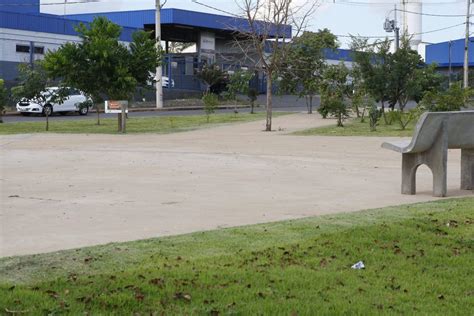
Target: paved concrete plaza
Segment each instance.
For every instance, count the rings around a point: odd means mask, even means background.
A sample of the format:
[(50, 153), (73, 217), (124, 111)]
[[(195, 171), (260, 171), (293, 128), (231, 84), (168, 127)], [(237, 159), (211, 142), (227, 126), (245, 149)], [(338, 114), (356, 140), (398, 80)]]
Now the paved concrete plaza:
[[(262, 131), (264, 125), (262, 121), (167, 135), (69, 135), (50, 134), (0, 136), (0, 187), (0, 256), (38, 253), (118, 241), (125, 241), (234, 226), (298, 218), (330, 213), (355, 211), (370, 208), (433, 200), (431, 172), (424, 166), (418, 171), (417, 196), (400, 195), (400, 154), (381, 149), (381, 143), (388, 138), (372, 137), (305, 137), (284, 135), (292, 131), (325, 124), (335, 124), (334, 120), (321, 120), (318, 115), (295, 114), (274, 119), (274, 128), (280, 131), (268, 133)], [(449, 152), (448, 173), (448, 196), (473, 195), (470, 191), (460, 191), (460, 153), (456, 150)]]

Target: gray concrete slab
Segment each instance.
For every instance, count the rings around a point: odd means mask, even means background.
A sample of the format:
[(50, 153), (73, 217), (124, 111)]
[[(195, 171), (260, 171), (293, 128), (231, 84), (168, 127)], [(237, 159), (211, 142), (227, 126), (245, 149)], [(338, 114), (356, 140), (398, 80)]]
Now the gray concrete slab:
[[(336, 123), (332, 120), (322, 120), (315, 115), (295, 114), (274, 119), (275, 132), (262, 132), (265, 123), (261, 121), (168, 135), (70, 135), (48, 134), (0, 136), (0, 256), (6, 256), (38, 253), (118, 241), (124, 241), (242, 225), (283, 220), (431, 200), (431, 172), (422, 166), (418, 173), (418, 195), (410, 196), (400, 195), (400, 156), (379, 147), (388, 138), (370, 137), (306, 137), (285, 135), (294, 130)], [(450, 196), (473, 196), (471, 191), (459, 191), (460, 152), (455, 150), (449, 152), (448, 185)]]

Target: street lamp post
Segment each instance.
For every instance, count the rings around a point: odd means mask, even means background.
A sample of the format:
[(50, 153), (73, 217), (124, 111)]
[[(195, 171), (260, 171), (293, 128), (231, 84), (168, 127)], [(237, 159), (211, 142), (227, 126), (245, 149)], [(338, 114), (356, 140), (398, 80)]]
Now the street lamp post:
[(389, 18), (386, 18), (384, 25), (384, 30), (387, 32), (394, 32), (395, 36), (395, 50), (396, 52), (399, 48), (399, 44), (400, 40), (399, 37), (400, 29), (397, 24), (397, 9), (395, 4), (395, 7), (394, 12), (395, 12), (394, 16), (394, 20), (389, 20)]
[(470, 20), (470, 7), (471, 1), (474, 1), (474, 0), (467, 0), (466, 22), (465, 44), (464, 51), (464, 61), (463, 70), (464, 74), (463, 79), (463, 85), (466, 90), (469, 86), (469, 78), (468, 80), (469, 72), (469, 36), (470, 30), (469, 32)]
[[(162, 76), (162, 67), (160, 63), (156, 69), (156, 73), (155, 77), (156, 81), (156, 108), (163, 108), (163, 99)], [(155, 29), (156, 45), (156, 49), (161, 52), (161, 5), (160, 0), (156, 0), (156, 12)]]
[(449, 78), (448, 77), (449, 86), (451, 86), (452, 74), (452, 67), (451, 56), (452, 42), (451, 39), (448, 43), (449, 50), (448, 52), (448, 56), (449, 68), (448, 72)]

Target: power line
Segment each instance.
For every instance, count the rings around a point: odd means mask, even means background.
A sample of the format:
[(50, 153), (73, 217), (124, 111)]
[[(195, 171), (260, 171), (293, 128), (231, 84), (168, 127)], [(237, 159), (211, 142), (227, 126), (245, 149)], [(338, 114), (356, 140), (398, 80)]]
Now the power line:
[(412, 35), (420, 35), (425, 34), (432, 33), (449, 29), (454, 28), (463, 25), (467, 24), (464, 22), (462, 23), (461, 23), (454, 25), (438, 29), (427, 31), (425, 32), (415, 33)]
[(387, 14), (388, 16), (391, 12), (395, 11), (407, 13), (412, 14), (427, 16), (438, 17), (464, 17), (467, 15), (459, 14), (455, 14), (449, 15), (451, 14), (441, 14), (425, 13), (412, 11), (399, 9), (394, 9)]
[[(348, 38), (356, 37), (357, 38), (378, 39), (383, 38), (392, 38), (395, 36), (383, 36), (371, 35), (367, 36), (359, 35), (353, 35), (349, 34), (347, 35), (339, 35), (335, 34), (335, 36), (339, 37)], [(459, 24), (453, 25), (446, 27), (432, 30), (418, 33), (413, 33), (408, 35), (420, 35), (438, 32), (457, 27), (466, 24), (465, 22)]]
[(227, 14), (231, 16), (237, 17), (241, 18), (237, 14), (215, 7), (212, 6), (201, 2), (197, 0), (191, 0), (192, 2), (202, 6), (216, 11), (219, 12)]

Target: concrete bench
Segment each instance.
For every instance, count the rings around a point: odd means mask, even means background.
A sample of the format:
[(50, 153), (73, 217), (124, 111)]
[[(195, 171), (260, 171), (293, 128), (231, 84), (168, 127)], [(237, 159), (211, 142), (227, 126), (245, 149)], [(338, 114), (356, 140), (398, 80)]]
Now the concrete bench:
[(413, 136), (411, 140), (396, 142), (384, 142), (381, 147), (402, 153), (402, 194), (416, 194), (416, 172), (418, 167), (423, 164), (427, 165), (431, 169), (433, 176), (433, 195), (439, 197), (444, 197), (447, 193), (447, 163), (448, 149), (461, 149), (461, 189), (466, 190), (474, 189), (474, 111), (463, 111), (459, 112), (429, 112), (422, 115), (417, 123)]

